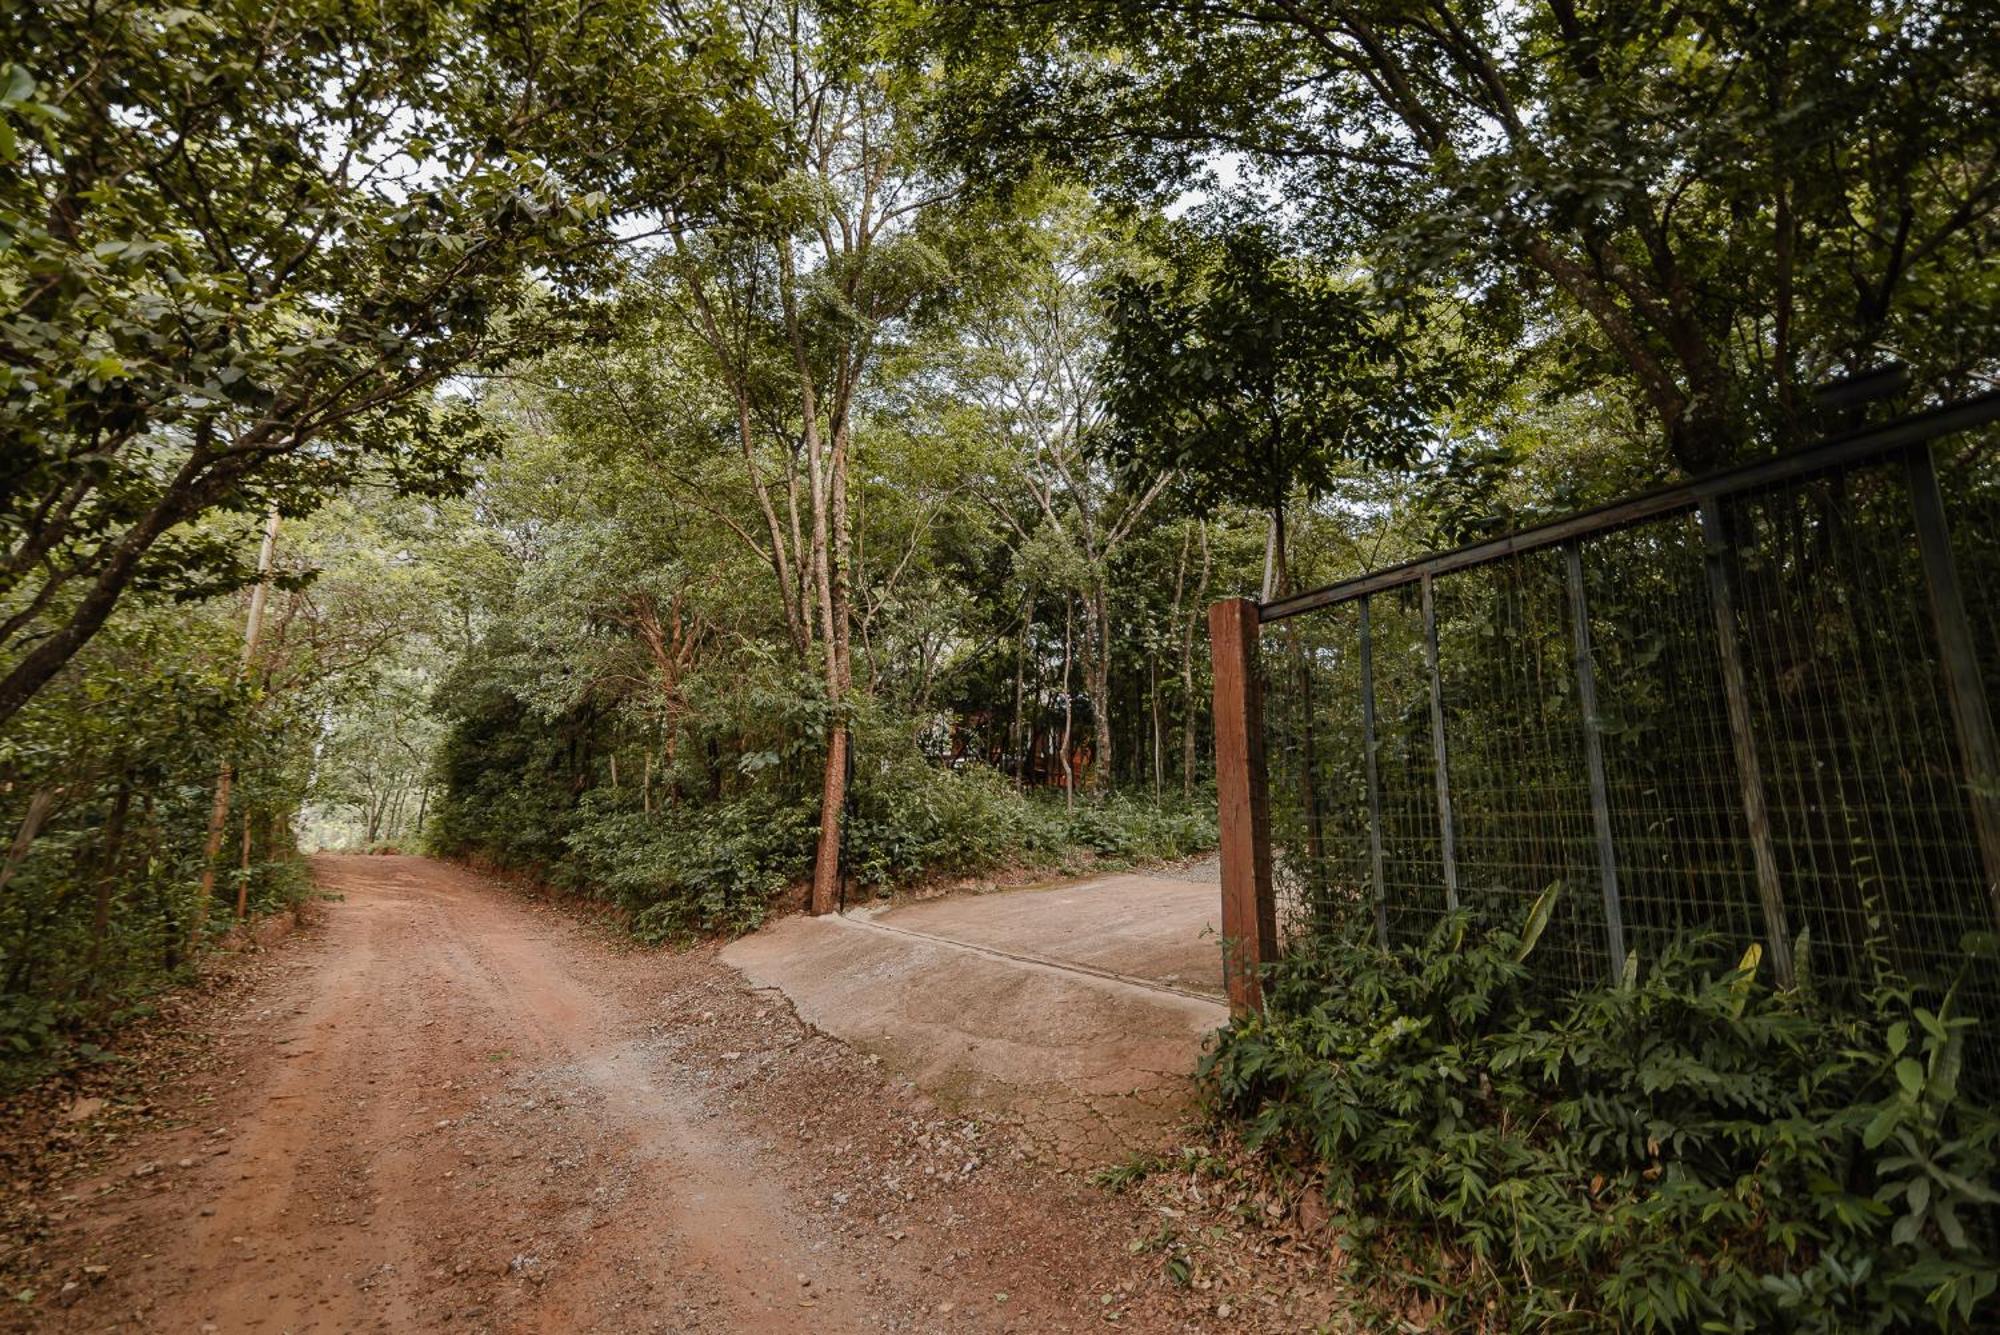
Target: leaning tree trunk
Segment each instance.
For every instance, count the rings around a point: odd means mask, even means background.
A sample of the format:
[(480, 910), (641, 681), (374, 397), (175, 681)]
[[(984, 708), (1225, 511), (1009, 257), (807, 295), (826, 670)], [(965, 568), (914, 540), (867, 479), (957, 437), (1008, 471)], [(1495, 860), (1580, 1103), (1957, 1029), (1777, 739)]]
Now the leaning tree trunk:
[(1075, 784), (1071, 752), (1073, 728), (1073, 695), (1071, 689), (1071, 671), (1073, 656), (1074, 602), (1066, 597), (1065, 604), (1065, 626), (1062, 668), (1062, 692), (1064, 703), (1063, 723), (1059, 755), (1064, 781), (1066, 809), (1073, 811)]
[[(199, 897), (194, 907), (189, 926), (190, 946), (198, 945), (214, 892), (218, 859), (227, 823), (234, 770), (233, 763), (226, 758), (219, 771), (205, 846)], [(280, 520), (280, 513), (274, 507), (269, 513), (258, 559), (258, 583), (253, 587), (238, 675), (239, 679), (246, 678), (254, 660), (261, 631)]]
[(1027, 757), (1023, 745), (1022, 732), (1026, 661), (1032, 628), (1035, 600), (1031, 589), (1025, 595), (1021, 630), (1018, 638), (1013, 689), (1013, 711), (1008, 736), (1009, 747), (1014, 759), (1014, 775), (1017, 791), (1026, 789)]
[(1086, 649), (1096, 644), (1088, 659), (1089, 688), (1092, 698), (1095, 754), (1089, 776), (1089, 785), (1093, 794), (1102, 795), (1113, 787), (1112, 765), (1113, 761), (1109, 681), (1111, 656), (1108, 593), (1100, 583), (1087, 594)]

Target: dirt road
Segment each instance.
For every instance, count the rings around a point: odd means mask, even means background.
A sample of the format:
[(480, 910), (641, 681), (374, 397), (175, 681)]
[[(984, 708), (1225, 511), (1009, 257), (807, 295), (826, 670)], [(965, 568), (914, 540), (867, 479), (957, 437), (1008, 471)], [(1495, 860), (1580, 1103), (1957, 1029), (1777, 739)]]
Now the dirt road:
[(335, 896), (318, 927), (277, 947), (277, 967), (218, 1017), (209, 1076), (163, 1098), (169, 1129), (143, 1134), (94, 1180), (71, 1185), (52, 1240), (73, 1280), (34, 1306), (34, 1325), (55, 1329), (256, 1330), (917, 1330), (1206, 1329), (1214, 1298), (1174, 1288), (1127, 1245), (1153, 1224), (1131, 1203), (1040, 1165), (1007, 1130), (946, 1117), (867, 1058), (801, 1025), (781, 999), (752, 989), (708, 951), (644, 951), (467, 872), (419, 858), (319, 858), (313, 871)]

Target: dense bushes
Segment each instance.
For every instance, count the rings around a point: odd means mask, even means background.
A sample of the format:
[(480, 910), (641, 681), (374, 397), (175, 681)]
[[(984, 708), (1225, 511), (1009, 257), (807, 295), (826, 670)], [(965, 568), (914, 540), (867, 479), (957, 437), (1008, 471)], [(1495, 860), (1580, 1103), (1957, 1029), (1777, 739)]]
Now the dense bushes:
[(857, 783), (856, 813), (848, 832), (849, 864), (859, 884), (888, 887), (935, 875), (963, 876), (1011, 865), (1053, 865), (1088, 856), (1124, 861), (1179, 859), (1207, 851), (1216, 845), (1215, 813), (1203, 804), (1161, 804), (1120, 796), (1066, 806), (1059, 793), (1020, 794), (1003, 775), (977, 764), (958, 771), (932, 769), (913, 754), (905, 761)]
[[(649, 940), (756, 927), (784, 886), (809, 876), (814, 852), (817, 808), (811, 800), (755, 789), (719, 802), (643, 812), (626, 796), (598, 789), (585, 797), (565, 819), (562, 847), (544, 861), (508, 864), (533, 867), (555, 885), (613, 903), (628, 913), (634, 932)], [(1016, 866), (1064, 866), (1081, 859), (1142, 860), (1186, 857), (1214, 847), (1214, 817), (1199, 808), (1163, 808), (1125, 799), (1065, 811), (1060, 799), (1022, 794), (984, 767), (956, 773), (915, 764), (857, 787), (855, 814), (846, 834), (851, 893), (868, 894), (935, 876), (962, 876)], [(496, 852), (458, 846), (452, 852)]]
[(1265, 1014), (1232, 1025), (1204, 1067), (1221, 1107), (1254, 1146), (1318, 1179), (1359, 1273), (1393, 1301), (1427, 1298), (1444, 1328), (1803, 1330), (1967, 1329), (2000, 1321), (2000, 1197), (1993, 1189), (2000, 1118), (1964, 1086), (1967, 1021), (1949, 996), (1926, 997), (1884, 974), (1863, 1013), (1840, 1013), (1802, 989), (1777, 993), (1764, 984), (1754, 950), (1739, 963), (1713, 939), (1681, 940), (1620, 987), (1559, 999), (1537, 985), (1525, 962), (1534, 942), (1459, 914), (1424, 947), (1379, 951), (1363, 932), (1334, 934), (1276, 967)]
[[(585, 709), (533, 710), (489, 673), (468, 673), (448, 684), (443, 699), (453, 713), (437, 767), (442, 793), (426, 834), (434, 851), (530, 871), (559, 887), (605, 900), (626, 912), (635, 932), (650, 939), (745, 930), (757, 924), (782, 888), (810, 875), (818, 831), (818, 767), (811, 688), (753, 673), (704, 698), (702, 721), (683, 732), (671, 764), (619, 742), (614, 722)], [(1019, 792), (1003, 775), (977, 762), (955, 769), (931, 765), (917, 751), (908, 721), (886, 718), (864, 704), (855, 720), (857, 759), (844, 844), (851, 894), (869, 894), (935, 877), (965, 877), (1005, 868), (1184, 858), (1213, 848), (1217, 831), (1211, 802), (1157, 804), (1123, 796), (1068, 805), (1059, 794)], [(612, 783), (612, 753), (623, 754), (622, 780)]]
[(704, 808), (649, 815), (609, 800), (588, 800), (578, 814), (563, 857), (548, 870), (557, 884), (608, 900), (628, 911), (634, 932), (651, 941), (696, 933), (740, 931), (756, 925), (775, 894), (809, 869), (813, 843), (812, 810), (802, 803), (774, 801), (768, 794), (752, 794)]
[[(286, 823), (303, 787), (311, 715), (232, 679), (241, 631), (220, 617), (178, 609), (129, 611), (13, 720), (0, 740), (0, 1076), (0, 1091), (25, 1082), (77, 1055), (92, 1056), (99, 1041), (161, 988), (179, 979), (205, 946), (231, 927), (239, 890), (251, 915), (296, 903), (307, 891)], [(232, 807), (216, 869), (214, 897), (202, 913), (200, 890), (219, 765), (233, 762)]]

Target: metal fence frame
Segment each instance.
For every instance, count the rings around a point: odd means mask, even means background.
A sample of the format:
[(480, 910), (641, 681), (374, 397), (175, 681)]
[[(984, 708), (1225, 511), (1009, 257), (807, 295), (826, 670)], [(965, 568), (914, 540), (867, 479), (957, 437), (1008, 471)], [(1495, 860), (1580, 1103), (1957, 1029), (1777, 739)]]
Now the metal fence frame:
[(1368, 849), (1378, 933), (1388, 943), (1370, 598), (1415, 584), (1420, 594), (1446, 907), (1457, 908), (1459, 884), (1433, 582), (1441, 575), (1543, 549), (1558, 548), (1566, 570), (1575, 676), (1604, 919), (1605, 949), (1614, 962), (1626, 957), (1625, 928), (1597, 708), (1597, 683), (1581, 557), (1581, 540), (1672, 515), (1693, 515), (1699, 524), (1730, 739), (1770, 961), (1781, 986), (1793, 981), (1790, 926), (1742, 655), (1723, 501), (1767, 488), (1859, 465), (1901, 465), (1940, 664), (1993, 925), (2000, 930), (2000, 749), (1974, 643), (1931, 446), (1939, 438), (2000, 420), (1999, 392), (1841, 435), (1815, 445), (1275, 601), (1227, 600), (1211, 607), (1222, 872), (1222, 914), (1231, 1002), (1239, 1011), (1259, 1005), (1258, 968), (1281, 950), (1274, 889), (1258, 641), (1260, 626), (1339, 605), (1358, 604), (1361, 710), (1369, 820)]

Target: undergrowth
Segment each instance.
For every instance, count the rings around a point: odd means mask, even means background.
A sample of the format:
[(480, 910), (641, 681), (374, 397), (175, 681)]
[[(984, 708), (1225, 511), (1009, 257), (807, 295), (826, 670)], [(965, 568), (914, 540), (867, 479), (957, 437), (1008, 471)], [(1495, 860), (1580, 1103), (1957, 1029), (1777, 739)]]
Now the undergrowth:
[(2000, 1197), (1993, 1189), (2000, 1118), (1966, 1083), (1967, 1019), (1952, 992), (1921, 994), (1881, 965), (1863, 1005), (1837, 1008), (1803, 987), (1776, 991), (1764, 981), (1756, 948), (1739, 958), (1714, 937), (1682, 937), (1616, 987), (1568, 995), (1536, 981), (1530, 954), (1545, 910), (1521, 933), (1464, 911), (1448, 917), (1424, 946), (1379, 950), (1364, 924), (1333, 930), (1272, 968), (1265, 1011), (1231, 1024), (1202, 1068), (1219, 1110), (1270, 1165), (1320, 1182), (1353, 1279), (1389, 1311), (1430, 1310), (1440, 1329), (1794, 1331), (1973, 1330), (2000, 1324)]
[[(0, 987), (0, 1097), (68, 1068), (114, 1060), (107, 1045), (126, 1025), (151, 1013), (158, 994), (193, 980), (200, 957), (189, 953), (185, 926), (167, 915), (106, 914), (99, 936), (88, 917), (37, 912), (45, 903), (85, 898), (75, 881), (42, 883), (41, 874), (62, 864), (54, 859), (33, 866), (7, 893), (23, 892), (0, 907), (0, 937), (32, 941), (46, 967), (43, 975), (18, 964)], [(217, 883), (217, 900), (205, 926), (204, 941), (220, 940), (234, 925), (232, 910), (238, 888), (246, 888), (246, 911), (253, 923), (272, 913), (297, 910), (313, 893), (305, 862), (292, 856), (254, 863), (246, 870), (225, 868)], [(176, 877), (193, 877), (186, 865), (147, 863), (114, 887), (127, 900), (160, 904), (179, 887)], [(19, 961), (26, 950), (0, 959)], [(52, 967), (68, 966), (67, 978)]]
[[(846, 830), (845, 853), (852, 895), (871, 895), (931, 878), (971, 876), (1008, 868), (1053, 868), (1181, 859), (1211, 850), (1217, 837), (1213, 809), (1199, 804), (1159, 804), (1123, 797), (1077, 802), (1072, 811), (1056, 796), (1019, 793), (1003, 776), (982, 767), (957, 772), (932, 768), (919, 761), (870, 774), (857, 788)], [(650, 941), (739, 932), (756, 927), (785, 887), (810, 876), (817, 835), (817, 796), (789, 797), (772, 790), (754, 788), (719, 801), (643, 810), (626, 794), (602, 789), (587, 795), (567, 817), (561, 839), (529, 865), (558, 887), (611, 903), (622, 910), (635, 934)], [(442, 852), (485, 851), (477, 846), (444, 842)]]

